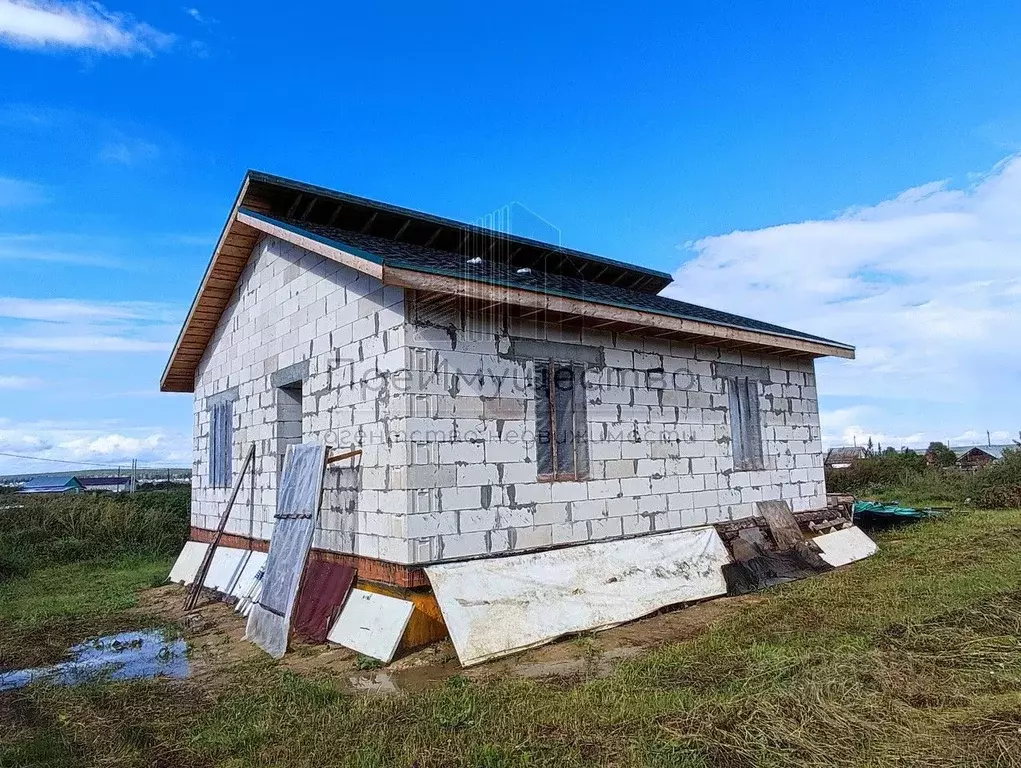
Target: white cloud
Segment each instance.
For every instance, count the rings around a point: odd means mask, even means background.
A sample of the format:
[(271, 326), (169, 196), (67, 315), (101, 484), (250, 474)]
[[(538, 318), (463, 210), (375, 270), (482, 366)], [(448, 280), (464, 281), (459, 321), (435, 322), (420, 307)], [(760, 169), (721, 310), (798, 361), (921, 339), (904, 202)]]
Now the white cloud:
[(40, 387), (43, 383), (40, 379), (32, 377), (9, 375), (0, 375), (0, 390), (22, 390)]
[[(124, 269), (134, 265), (112, 257), (91, 252), (98, 248), (87, 241), (91, 238), (67, 234), (31, 234), (0, 233), (0, 261), (34, 261), (46, 263), (56, 263), (114, 269)], [(81, 250), (84, 243), (85, 251)]]
[(154, 160), (160, 156), (160, 149), (156, 144), (139, 139), (134, 139), (121, 137), (104, 145), (100, 151), (99, 156), (102, 161), (128, 166), (132, 166)]
[(38, 184), (7, 177), (0, 177), (0, 208), (7, 207), (16, 207), (32, 205), (45, 202), (47, 198), (44, 188)]
[(0, 0), (0, 41), (16, 47), (52, 49), (80, 49), (112, 54), (131, 55), (135, 54), (150, 55), (173, 44), (174, 36), (161, 32), (146, 24), (135, 21), (130, 15), (111, 12), (96, 2), (57, 2), (53, 0)]
[(130, 465), (131, 459), (138, 459), (141, 465), (188, 466), (191, 462), (191, 436), (183, 433), (150, 426), (128, 427), (122, 424), (98, 422), (30, 422), (18, 423), (0, 418), (0, 452), (18, 456), (0, 456), (0, 474), (25, 473), (35, 471), (56, 471), (64, 467), (69, 471), (75, 471), (73, 464), (59, 464), (49, 460), (59, 460), (63, 462), (80, 462), (81, 469), (96, 465), (113, 467)]
[(140, 352), (168, 352), (172, 346), (169, 341), (154, 341), (111, 335), (51, 336), (35, 336), (0, 335), (0, 350), (32, 352), (55, 352), (78, 353), (109, 352), (125, 353)]
[(826, 360), (819, 363), (820, 394), (849, 402), (872, 402), (871, 410), (855, 412), (850, 422), (846, 411), (832, 410), (823, 431), (828, 443), (843, 442), (856, 435), (883, 437), (884, 446), (927, 442), (970, 430), (984, 439), (986, 427), (1013, 434), (1021, 424), (1021, 405), (1015, 391), (1021, 368), (1021, 157), (1010, 157), (966, 189), (938, 181), (910, 189), (889, 200), (855, 208), (831, 218), (708, 237), (684, 245), (691, 258), (680, 267), (667, 294), (857, 345), (856, 361)]
[(0, 351), (23, 355), (62, 353), (135, 353), (168, 352), (178, 331), (182, 311), (171, 305), (152, 302), (109, 302), (72, 299), (47, 299), (0, 297)]
[(135, 320), (170, 322), (177, 319), (178, 313), (172, 305), (150, 302), (100, 302), (60, 298), (46, 299), (7, 297), (0, 296), (0, 318), (57, 322), (87, 321), (94, 322), (125, 321)]

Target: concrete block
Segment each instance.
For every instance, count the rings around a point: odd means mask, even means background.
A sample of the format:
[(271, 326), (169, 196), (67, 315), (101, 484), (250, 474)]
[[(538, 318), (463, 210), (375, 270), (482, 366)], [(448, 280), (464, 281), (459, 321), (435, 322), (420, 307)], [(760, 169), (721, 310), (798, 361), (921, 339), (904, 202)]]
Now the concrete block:
[(481, 489), (477, 487), (460, 488), (456, 487), (447, 487), (439, 490), (441, 510), (445, 511), (481, 508)]
[(479, 555), (487, 553), (487, 534), (482, 532), (472, 532), (470, 533), (454, 534), (439, 536), (440, 559), (449, 560)]
[(534, 515), (534, 525), (557, 524), (569, 522), (568, 502), (553, 502), (551, 503), (542, 503), (536, 504)]
[(540, 525), (530, 528), (526, 528), (518, 530), (514, 539), (514, 550), (520, 550), (549, 546), (553, 543), (552, 525)]

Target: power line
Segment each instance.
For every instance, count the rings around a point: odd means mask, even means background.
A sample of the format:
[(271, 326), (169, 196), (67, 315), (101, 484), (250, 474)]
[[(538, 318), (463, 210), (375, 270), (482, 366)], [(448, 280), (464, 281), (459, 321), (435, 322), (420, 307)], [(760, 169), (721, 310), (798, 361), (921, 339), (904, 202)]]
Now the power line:
[(35, 456), (15, 454), (14, 453), (0, 452), (0, 456), (37, 461), (41, 461), (65, 464), (76, 465), (80, 466), (85, 465), (103, 468), (115, 468), (115, 466), (85, 461), (74, 461), (64, 460)]
[[(127, 462), (126, 461), (119, 465), (113, 464), (102, 464), (94, 462), (82, 461), (73, 461), (26, 455), (4, 452), (0, 452), (0, 456), (36, 461), (40, 461), (82, 466), (89, 466), (107, 469), (122, 469)], [(162, 467), (153, 465), (147, 469), (174, 469), (174, 467)]]

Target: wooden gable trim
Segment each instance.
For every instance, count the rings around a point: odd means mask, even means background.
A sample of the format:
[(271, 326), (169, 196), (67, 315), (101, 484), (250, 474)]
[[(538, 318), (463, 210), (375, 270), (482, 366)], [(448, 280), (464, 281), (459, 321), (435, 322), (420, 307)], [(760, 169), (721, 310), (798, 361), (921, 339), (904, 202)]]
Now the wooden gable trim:
[(244, 211), (239, 211), (236, 218), (240, 223), (316, 254), (332, 260), (376, 278), (382, 280), (383, 271), (382, 262), (371, 260), (341, 248), (339, 244), (334, 245), (291, 228), (285, 227), (262, 218), (253, 216)]
[(230, 298), (254, 246), (261, 236), (257, 230), (236, 221), (236, 214), (242, 204), (254, 210), (268, 211), (270, 206), (249, 192), (249, 179), (247, 175), (235, 200), (230, 214), (219, 238), (161, 379), (160, 391), (179, 392), (194, 392), (195, 369)]

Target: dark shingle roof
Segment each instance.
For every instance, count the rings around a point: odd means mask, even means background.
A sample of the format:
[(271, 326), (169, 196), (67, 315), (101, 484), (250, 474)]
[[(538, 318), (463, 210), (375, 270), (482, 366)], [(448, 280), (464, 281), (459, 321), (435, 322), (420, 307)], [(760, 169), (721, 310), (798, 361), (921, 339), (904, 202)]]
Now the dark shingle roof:
[(480, 265), (468, 264), (468, 256), (418, 245), (287, 218), (271, 217), (246, 209), (245, 213), (308, 236), (388, 267), (460, 278), (582, 300), (604, 305), (644, 311), (651, 313), (834, 345), (851, 349), (848, 345), (791, 329), (650, 293), (604, 284), (566, 275), (545, 273), (535, 270), (523, 274), (498, 258), (485, 258)]
[(460, 252), (466, 240), (481, 251), (495, 246), (505, 247), (508, 261), (517, 267), (538, 267), (549, 273), (573, 274), (591, 281), (656, 293), (672, 282), (672, 276), (668, 273), (595, 255), (474, 224), (470, 224), (257, 171), (248, 171), (249, 194), (260, 201), (260, 209), (275, 218), (299, 217), (303, 225), (324, 225), (354, 232), (367, 232), (385, 239), (398, 239), (404, 243), (428, 246), (437, 251)]

